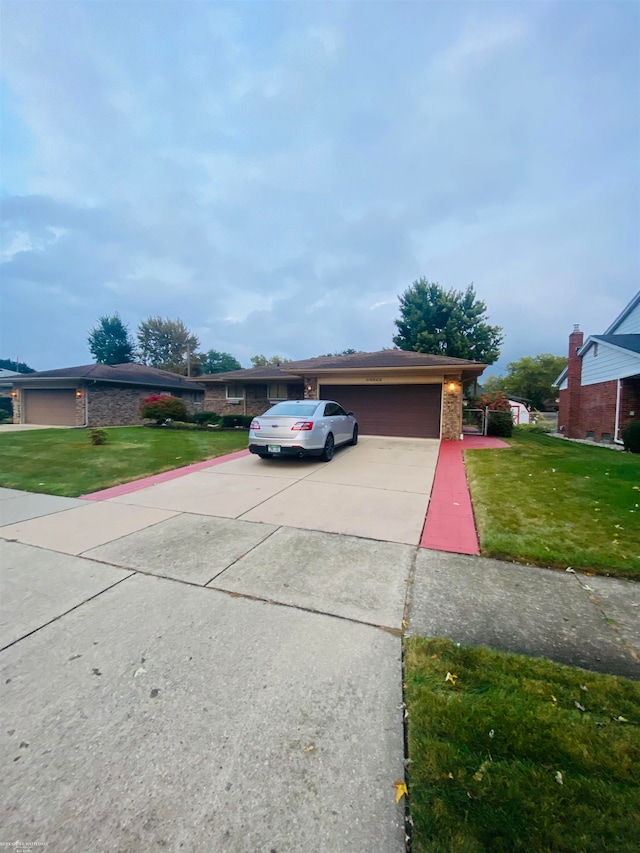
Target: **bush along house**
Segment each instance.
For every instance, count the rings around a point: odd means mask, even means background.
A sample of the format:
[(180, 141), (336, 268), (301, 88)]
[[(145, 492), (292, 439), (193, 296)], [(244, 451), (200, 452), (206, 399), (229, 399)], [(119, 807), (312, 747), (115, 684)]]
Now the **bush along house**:
[(569, 336), (568, 365), (554, 383), (559, 387), (559, 404), (558, 431), (569, 438), (588, 439), (608, 443), (621, 443), (621, 432), (628, 423), (640, 420), (640, 290), (603, 334), (588, 336), (587, 341), (577, 324)]

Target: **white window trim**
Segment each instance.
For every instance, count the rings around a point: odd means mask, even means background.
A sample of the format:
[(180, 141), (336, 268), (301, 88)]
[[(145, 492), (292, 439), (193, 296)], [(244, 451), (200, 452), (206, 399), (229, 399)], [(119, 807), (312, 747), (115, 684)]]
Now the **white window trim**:
[(227, 401), (232, 402), (240, 402), (244, 399), (245, 393), (245, 389), (242, 385), (242, 396), (230, 395), (229, 393), (229, 389), (231, 385), (238, 385), (238, 383), (227, 383), (225, 386), (225, 397)]

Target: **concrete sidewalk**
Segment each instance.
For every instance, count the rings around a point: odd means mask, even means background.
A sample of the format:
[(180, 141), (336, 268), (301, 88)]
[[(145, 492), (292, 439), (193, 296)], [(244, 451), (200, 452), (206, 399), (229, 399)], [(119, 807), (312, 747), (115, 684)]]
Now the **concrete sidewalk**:
[[(330, 853), (404, 850), (404, 808), (395, 802), (393, 783), (404, 776), (401, 669), (402, 618), (408, 618), (408, 631), (547, 657), (600, 671), (640, 678), (640, 584), (562, 573), (417, 548), (417, 542), (391, 541), (287, 526), (268, 520), (189, 512), (162, 499), (157, 505), (79, 500), (0, 490), (2, 591), (0, 599), (0, 664), (4, 721), (0, 741), (6, 769), (2, 841), (48, 842), (48, 850), (75, 853), (106, 850), (283, 851)], [(361, 466), (313, 467), (308, 472), (340, 480), (377, 476), (368, 465), (406, 466), (397, 458)], [(180, 499), (189, 507), (189, 484), (215, 475), (198, 471), (184, 479)], [(284, 466), (271, 473), (287, 489), (299, 483)], [(255, 481), (242, 458), (236, 460), (234, 480)]]

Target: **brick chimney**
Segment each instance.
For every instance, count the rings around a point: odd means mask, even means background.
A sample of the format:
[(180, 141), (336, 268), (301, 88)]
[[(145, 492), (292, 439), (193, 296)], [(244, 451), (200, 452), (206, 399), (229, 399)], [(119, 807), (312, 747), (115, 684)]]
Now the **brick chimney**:
[(559, 414), (559, 423), (564, 424), (564, 434), (570, 438), (583, 438), (580, 421), (581, 385), (582, 361), (578, 354), (584, 340), (584, 334), (576, 323), (569, 337), (568, 367), (567, 374), (567, 390), (562, 394), (564, 406), (560, 406), (562, 410)]

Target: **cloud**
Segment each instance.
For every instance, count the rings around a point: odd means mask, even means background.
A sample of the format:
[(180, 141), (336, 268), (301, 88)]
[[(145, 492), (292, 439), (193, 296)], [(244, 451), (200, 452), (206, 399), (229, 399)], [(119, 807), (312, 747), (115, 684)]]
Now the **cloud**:
[(459, 289), (474, 281), (495, 322), (505, 326), (505, 357), (562, 350), (578, 306), (586, 329), (617, 313), (638, 285), (639, 122), (637, 71), (638, 14), (622, 4), (489, 4), (480, 15), (465, 4), (357, 4), (57, 3), (8, 0), (3, 5), (3, 181), (3, 342), (9, 350), (40, 369), (88, 361), (87, 334), (100, 315), (117, 310), (133, 329), (149, 315), (179, 316), (198, 333), (204, 349), (229, 350), (244, 363), (257, 351), (297, 358), (348, 348), (375, 349), (391, 345), (399, 294), (421, 275)]

